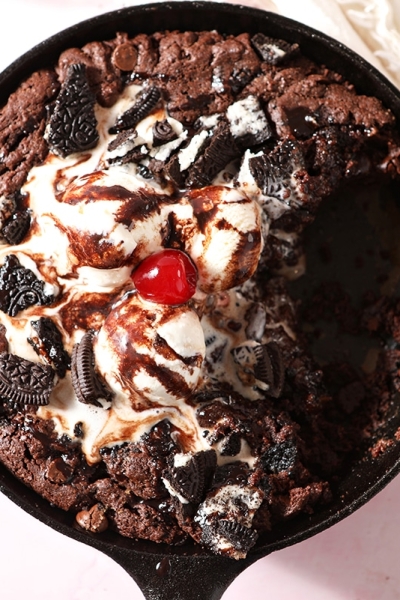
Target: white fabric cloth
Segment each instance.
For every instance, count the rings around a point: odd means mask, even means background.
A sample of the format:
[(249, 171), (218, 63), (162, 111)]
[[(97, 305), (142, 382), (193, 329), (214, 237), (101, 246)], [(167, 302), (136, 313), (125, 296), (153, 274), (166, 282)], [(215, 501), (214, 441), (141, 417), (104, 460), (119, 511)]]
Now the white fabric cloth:
[(273, 11), (296, 20), (321, 31), (340, 41), (362, 56), (382, 72), (390, 80), (400, 88), (400, 0), (243, 0), (242, 4)]

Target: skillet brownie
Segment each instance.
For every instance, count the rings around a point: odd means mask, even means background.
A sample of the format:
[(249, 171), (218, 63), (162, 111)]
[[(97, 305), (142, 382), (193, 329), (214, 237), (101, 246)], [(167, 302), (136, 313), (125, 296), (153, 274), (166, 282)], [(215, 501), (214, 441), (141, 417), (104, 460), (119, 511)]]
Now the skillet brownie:
[[(288, 281), (304, 274), (303, 230), (313, 220), (320, 203), (346, 182), (398, 177), (400, 169), (399, 137), (393, 115), (375, 98), (361, 95), (340, 75), (303, 57), (298, 46), (260, 34), (228, 36), (213, 32), (162, 32), (95, 42), (63, 52), (54, 67), (37, 71), (20, 84), (0, 112), (0, 459), (11, 472), (53, 504), (76, 515), (78, 526), (99, 534), (110, 527), (124, 536), (179, 545), (191, 539), (217, 553), (242, 559), (261, 535), (302, 512), (311, 513), (330, 501), (338, 478), (356, 450), (375, 432), (398, 384), (398, 304), (384, 298), (372, 298), (352, 322), (357, 331), (394, 340), (379, 356), (377, 369), (365, 375), (344, 362), (321, 366), (313, 356), (303, 325), (305, 309), (288, 291)], [(315, 317), (330, 309), (339, 320), (351, 313), (345, 291), (327, 285), (306, 309)]]

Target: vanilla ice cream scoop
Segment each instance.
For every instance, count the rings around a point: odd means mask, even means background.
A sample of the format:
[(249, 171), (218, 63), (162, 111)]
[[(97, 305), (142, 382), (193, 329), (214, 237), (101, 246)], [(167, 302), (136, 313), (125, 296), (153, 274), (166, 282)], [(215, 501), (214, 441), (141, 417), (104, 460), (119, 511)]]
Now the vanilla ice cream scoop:
[(252, 276), (257, 267), (262, 249), (261, 214), (259, 205), (236, 190), (223, 186), (210, 186), (190, 191), (181, 201), (179, 205), (168, 206), (168, 222), (172, 224), (176, 236), (197, 267), (200, 290), (206, 293), (214, 293), (239, 286)]
[(133, 408), (140, 409), (148, 406), (143, 406), (145, 400), (158, 404), (175, 404), (190, 396), (199, 384), (202, 364), (205, 354), (205, 346), (203, 330), (196, 312), (187, 305), (172, 307), (145, 301), (136, 294), (130, 293), (111, 310), (100, 330), (94, 347), (96, 366), (116, 395), (122, 394), (128, 398)]

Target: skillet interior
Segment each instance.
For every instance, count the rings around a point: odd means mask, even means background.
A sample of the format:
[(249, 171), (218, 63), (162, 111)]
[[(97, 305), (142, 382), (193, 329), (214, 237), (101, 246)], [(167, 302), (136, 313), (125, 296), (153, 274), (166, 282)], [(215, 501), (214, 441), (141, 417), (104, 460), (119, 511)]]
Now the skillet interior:
[[(133, 542), (107, 531), (98, 538), (73, 528), (73, 516), (53, 507), (10, 475), (4, 468), (0, 466), (0, 488), (8, 497), (25, 510), (51, 527), (71, 537), (95, 547), (112, 557), (132, 575), (148, 598), (219, 598), (234, 577), (257, 559), (274, 551), (298, 542), (332, 525), (358, 508), (384, 487), (400, 470), (399, 442), (395, 442), (387, 451), (374, 459), (368, 452), (355, 463), (340, 483), (336, 499), (327, 509), (311, 516), (305, 515), (283, 524), (258, 544), (246, 560), (238, 562), (210, 555), (200, 549), (188, 546), (173, 549), (148, 542)], [(377, 96), (389, 107), (400, 122), (400, 94), (380, 73), (344, 46), (322, 34), (288, 19), (251, 8), (206, 2), (176, 2), (172, 4), (159, 4), (127, 8), (93, 18), (60, 33), (39, 45), (12, 64), (0, 77), (0, 103), (4, 102), (20, 81), (32, 71), (53, 63), (61, 51), (68, 47), (82, 45), (91, 40), (112, 38), (117, 31), (126, 31), (131, 35), (141, 32), (148, 33), (164, 29), (209, 29), (210, 25), (222, 32), (236, 34), (245, 31), (252, 33), (261, 31), (266, 34), (299, 43), (303, 53), (318, 62), (322, 62), (354, 82), (359, 92)], [(400, 425), (400, 407), (394, 406), (382, 433), (386, 437), (392, 437)], [(201, 592), (192, 586), (193, 579), (201, 577), (203, 584)]]

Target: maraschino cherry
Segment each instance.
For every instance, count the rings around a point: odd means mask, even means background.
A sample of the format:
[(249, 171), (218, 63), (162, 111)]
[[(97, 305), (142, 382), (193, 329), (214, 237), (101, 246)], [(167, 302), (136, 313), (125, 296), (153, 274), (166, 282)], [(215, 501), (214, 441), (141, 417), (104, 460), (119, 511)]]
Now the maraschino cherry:
[(172, 305), (178, 305), (187, 302), (194, 294), (196, 290), (197, 276), (197, 271), (195, 266), (187, 254), (179, 250), (171, 249), (166, 249), (149, 256), (144, 259), (133, 272), (131, 277), (139, 294), (146, 300), (161, 304)]

